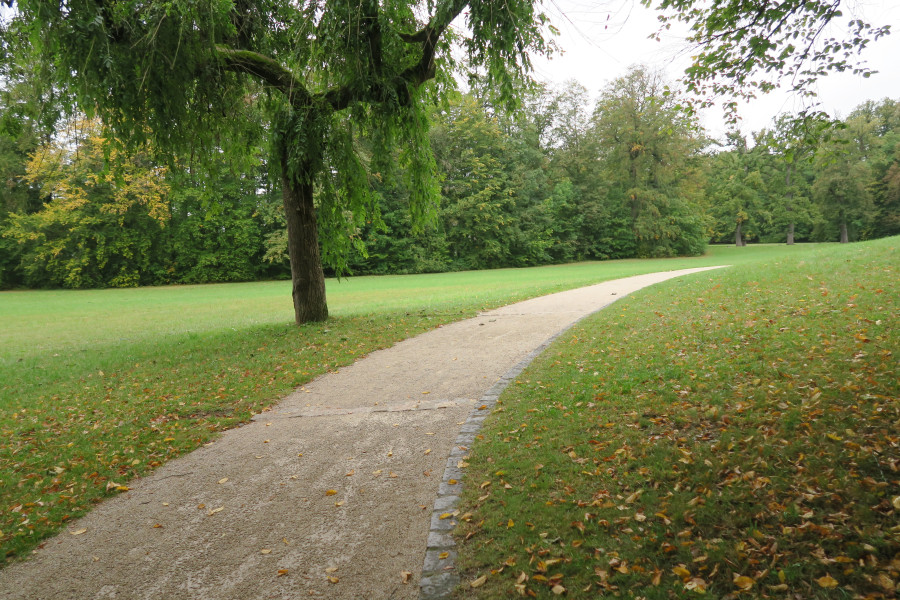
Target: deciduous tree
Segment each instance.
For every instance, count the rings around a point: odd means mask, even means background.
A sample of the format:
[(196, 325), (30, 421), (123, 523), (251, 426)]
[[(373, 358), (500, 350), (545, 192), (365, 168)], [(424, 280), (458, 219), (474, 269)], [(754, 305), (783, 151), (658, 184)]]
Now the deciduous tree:
[[(424, 6), (409, 0), (310, 0), (294, 3), (265, 0), (108, 2), (104, 0), (76, 0), (62, 4), (53, 0), (15, 0), (21, 22), (28, 25), (37, 51), (55, 63), (56, 84), (71, 92), (84, 109), (96, 113), (124, 140), (136, 145), (151, 136), (158, 148), (209, 156), (245, 144), (248, 134), (268, 134), (282, 185), (297, 323), (327, 318), (322, 257), (339, 262), (348, 235), (378, 210), (368, 182), (368, 173), (389, 171), (394, 146), (407, 176), (414, 220), (422, 222), (433, 216), (437, 193), (433, 160), (428, 148), (426, 109), (428, 100), (450, 84), (451, 42), (456, 38), (466, 51), (466, 64), (479, 71), (506, 102), (514, 98), (518, 82), (530, 66), (528, 52), (546, 50), (541, 30), (544, 19), (530, 0), (473, 1), (439, 0)], [(360, 134), (370, 136), (377, 149), (370, 164), (364, 164), (353, 143)], [(250, 104), (264, 108), (267, 119), (262, 128), (249, 127), (242, 115)], [(463, 28), (451, 31), (451, 23), (462, 15)]]

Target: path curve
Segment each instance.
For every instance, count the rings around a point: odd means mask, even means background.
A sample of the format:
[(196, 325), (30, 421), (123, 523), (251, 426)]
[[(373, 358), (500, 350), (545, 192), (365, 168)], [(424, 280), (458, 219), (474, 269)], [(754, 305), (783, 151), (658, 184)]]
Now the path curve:
[(225, 432), (216, 442), (164, 465), (148, 477), (131, 482), (131, 490), (104, 502), (25, 560), (0, 570), (0, 598), (37, 600), (136, 599), (286, 599), (311, 598), (384, 600), (417, 599), (435, 507), (455, 491), (442, 481), (450, 454), (461, 452), (456, 438), (481, 399), (508, 371), (532, 355), (547, 340), (585, 316), (638, 289), (665, 280), (718, 267), (707, 267), (629, 277), (517, 303), (439, 328), (374, 353), (341, 370), (323, 376), (295, 391), (271, 410), (256, 416), (250, 424)]

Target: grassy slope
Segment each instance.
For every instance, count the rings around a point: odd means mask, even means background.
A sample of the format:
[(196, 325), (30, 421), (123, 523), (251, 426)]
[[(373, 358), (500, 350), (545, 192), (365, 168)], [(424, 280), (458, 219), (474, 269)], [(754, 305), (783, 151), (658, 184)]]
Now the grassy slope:
[(146, 473), (166, 460), (208, 442), (216, 432), (247, 420), (296, 386), (380, 348), (443, 323), (469, 316), (478, 310), (545, 293), (639, 273), (724, 263), (741, 264), (784, 254), (808, 254), (812, 247), (761, 246), (741, 249), (721, 246), (702, 258), (643, 261), (618, 261), (526, 269), (395, 277), (363, 277), (328, 282), (332, 318), (325, 324), (297, 327), (287, 321), (292, 314), (288, 283), (279, 282), (114, 290), (13, 292), (0, 293), (0, 546), (0, 562), (21, 555), (76, 516), (132, 478)]
[(461, 518), (461, 564), (465, 571), (459, 597), (493, 598), (519, 594), (538, 597), (594, 598), (603, 595), (646, 598), (763, 596), (812, 598), (895, 597), (900, 573), (900, 400), (898, 396), (898, 237), (865, 244), (821, 247), (811, 254), (778, 259), (662, 284), (631, 296), (584, 321), (561, 338), (510, 386), (472, 451)]

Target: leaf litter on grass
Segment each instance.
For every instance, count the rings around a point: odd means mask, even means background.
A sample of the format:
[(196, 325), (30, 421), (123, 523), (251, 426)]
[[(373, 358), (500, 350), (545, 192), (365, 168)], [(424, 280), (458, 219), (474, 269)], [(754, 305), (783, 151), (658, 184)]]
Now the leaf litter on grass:
[[(118, 348), (117, 358), (105, 357), (103, 369), (85, 368), (70, 380), (51, 381), (39, 371), (20, 377), (14, 367), (5, 371), (15, 376), (0, 380), (0, 395), (4, 410), (0, 415), (0, 499), (0, 565), (22, 555), (104, 498), (130, 489), (124, 482), (152, 471), (168, 460), (210, 442), (221, 431), (246, 421), (289, 391), (323, 373), (343, 366), (370, 352), (454, 318), (454, 314), (416, 315), (400, 314), (333, 318), (326, 324), (265, 326), (243, 331), (213, 333), (173, 342), (145, 352), (140, 348)], [(354, 331), (365, 331), (365, 336), (354, 336)]]
[(462, 511), (473, 514), (457, 527), (464, 581), (486, 576), (478, 590), (460, 588), (459, 597), (555, 597), (563, 586), (568, 597), (671, 597), (895, 598), (900, 582), (900, 512), (892, 501), (900, 494), (900, 406), (896, 365), (898, 305), (896, 243), (896, 238), (863, 245), (825, 248), (811, 261), (786, 260), (756, 268), (699, 275), (676, 284), (661, 285), (620, 301), (627, 313), (606, 311), (586, 320), (561, 338), (508, 388), (470, 453)]

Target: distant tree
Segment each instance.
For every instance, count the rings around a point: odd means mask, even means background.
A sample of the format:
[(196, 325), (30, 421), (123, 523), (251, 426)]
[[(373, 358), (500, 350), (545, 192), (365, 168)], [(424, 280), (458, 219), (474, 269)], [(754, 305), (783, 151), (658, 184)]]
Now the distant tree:
[(900, 234), (900, 101), (885, 99), (877, 103), (866, 103), (853, 113), (861, 111), (870, 112), (875, 125), (875, 134), (879, 137), (870, 161), (874, 180), (868, 189), (872, 195), (876, 215), (872, 228), (872, 237), (882, 237)]
[(732, 149), (718, 154), (712, 159), (709, 192), (711, 200), (709, 210), (715, 221), (715, 238), (720, 240), (732, 236), (736, 247), (744, 246), (751, 233), (750, 226), (755, 224), (758, 228), (769, 218), (764, 208), (765, 186), (761, 173), (753, 162), (743, 137), (732, 137)]
[(151, 266), (160, 237), (159, 232), (169, 219), (168, 190), (163, 169), (155, 165), (146, 154), (127, 155), (106, 140), (97, 121), (75, 120), (66, 135), (58, 136), (52, 143), (40, 146), (28, 163), (25, 179), (40, 190), (45, 199), (41, 209), (32, 213), (12, 213), (2, 236), (19, 244), (21, 266), (26, 284), (35, 287), (125, 287), (150, 283)]
[(884, 187), (879, 196), (879, 200), (876, 206), (879, 212), (876, 230), (878, 235), (887, 236), (900, 234), (900, 145), (895, 149), (894, 159), (883, 179)]
[(796, 225), (810, 226), (818, 219), (818, 211), (809, 197), (809, 186), (803, 175), (802, 166), (810, 162), (815, 152), (818, 133), (825, 124), (822, 120), (811, 117), (797, 119), (785, 114), (776, 118), (772, 128), (761, 131), (756, 137), (755, 150), (768, 160), (773, 177), (767, 179), (766, 207), (773, 226), (783, 228), (787, 245), (794, 245)]
[(838, 227), (840, 243), (850, 242), (852, 226), (854, 239), (865, 238), (876, 216), (875, 209), (870, 188), (874, 180), (870, 162), (868, 158), (875, 142), (875, 126), (864, 114), (856, 114), (845, 122), (844, 126), (837, 130), (831, 140), (823, 144), (816, 159), (816, 177), (812, 187), (813, 198), (819, 205), (826, 220)]
[(443, 205), (440, 212), (440, 219), (450, 252), (450, 258), (456, 269), (475, 269), (508, 266), (512, 263), (512, 242), (520, 219), (515, 210), (515, 191), (510, 185), (508, 140), (497, 120), (486, 113), (476, 98), (466, 95), (451, 104), (438, 121), (433, 131), (433, 145), (440, 170), (444, 176), (442, 186)]
[[(552, 193), (546, 195), (546, 209), (552, 221), (553, 243), (548, 250), (555, 261), (608, 258), (610, 254), (609, 235), (609, 214), (603, 205), (609, 183), (599, 167), (597, 141), (592, 131), (592, 100), (587, 89), (577, 81), (568, 81), (562, 87), (541, 90), (541, 94), (532, 100), (528, 116), (540, 133), (539, 140), (548, 161), (548, 182), (552, 187)], [(633, 255), (633, 244), (623, 251), (627, 255)]]
[(680, 110), (675, 97), (668, 92), (660, 74), (643, 67), (632, 67), (626, 75), (615, 80), (604, 89), (596, 106), (593, 119), (593, 134), (604, 174), (624, 201), (633, 234), (638, 246), (638, 254), (644, 256), (659, 256), (702, 253), (705, 242), (705, 227), (695, 204), (700, 197), (692, 197), (697, 191), (689, 180), (700, 175), (696, 159), (703, 144), (698, 124)]
[(186, 172), (168, 178), (172, 191), (170, 195), (171, 217), (168, 227), (170, 234), (169, 242), (171, 252), (170, 277), (179, 283), (197, 283), (247, 281), (256, 279), (264, 273), (264, 255), (263, 222), (258, 213), (266, 199), (260, 192), (257, 179), (236, 173), (220, 172), (213, 183), (193, 180)]

